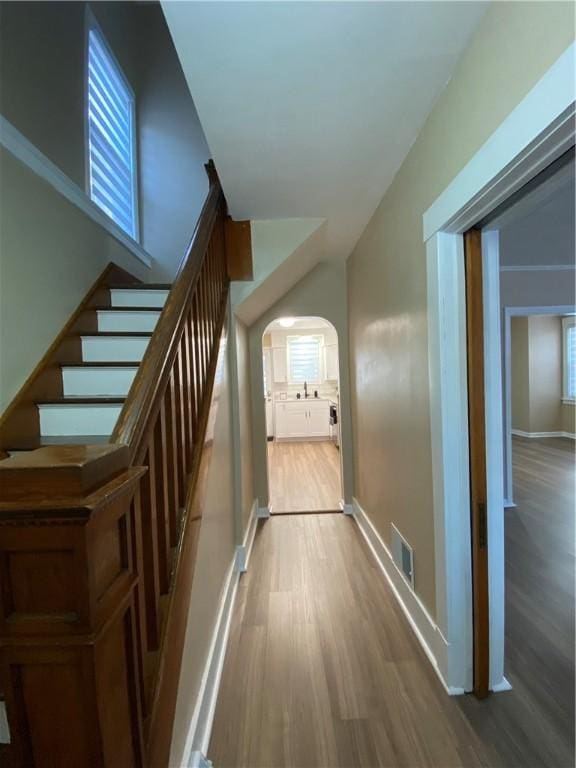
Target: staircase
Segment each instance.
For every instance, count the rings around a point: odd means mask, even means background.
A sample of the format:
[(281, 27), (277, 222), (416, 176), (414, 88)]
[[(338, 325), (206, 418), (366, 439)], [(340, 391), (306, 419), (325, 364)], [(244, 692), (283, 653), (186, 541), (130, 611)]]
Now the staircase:
[(91, 442), (110, 438), (168, 296), (169, 286), (138, 284), (133, 286), (109, 287), (109, 303), (86, 311), (94, 316), (95, 333), (80, 335), (81, 362), (60, 363), (62, 397), (37, 403), (39, 414), (41, 444)]
[(226, 320), (230, 277), (246, 269), (250, 224), (230, 221), (215, 168), (209, 163), (210, 190), (189, 249), (172, 286), (135, 283), (123, 272), (112, 266), (99, 279), (0, 421), (0, 523), (0, 699), (4, 696), (10, 730), (9, 757), (13, 768), (72, 765), (105, 768), (167, 768), (190, 598), (206, 488), (205, 481), (212, 456), (210, 423), (214, 423), (219, 401), (216, 374), (226, 352)]

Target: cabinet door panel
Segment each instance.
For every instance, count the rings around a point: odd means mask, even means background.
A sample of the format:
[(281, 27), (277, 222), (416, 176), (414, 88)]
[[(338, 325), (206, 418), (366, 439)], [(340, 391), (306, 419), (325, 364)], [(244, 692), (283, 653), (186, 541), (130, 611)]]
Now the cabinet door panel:
[(308, 426), (308, 435), (311, 437), (329, 437), (329, 405), (326, 401), (319, 403), (313, 403), (309, 405)]
[(276, 437), (283, 438), (307, 437), (308, 432), (308, 409), (306, 406), (294, 403), (276, 404), (276, 422), (275, 427)]

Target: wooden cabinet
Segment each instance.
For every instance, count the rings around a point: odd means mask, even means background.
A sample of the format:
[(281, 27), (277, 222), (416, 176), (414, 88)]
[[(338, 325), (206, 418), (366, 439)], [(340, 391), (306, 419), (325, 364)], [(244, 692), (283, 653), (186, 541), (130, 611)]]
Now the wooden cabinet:
[(275, 403), (275, 437), (281, 439), (329, 438), (329, 402), (322, 400), (301, 400)]

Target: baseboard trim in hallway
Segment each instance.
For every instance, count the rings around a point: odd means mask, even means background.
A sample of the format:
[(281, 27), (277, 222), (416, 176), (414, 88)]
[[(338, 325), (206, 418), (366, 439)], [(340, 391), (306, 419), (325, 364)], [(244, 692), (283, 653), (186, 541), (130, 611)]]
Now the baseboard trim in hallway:
[(511, 429), (511, 435), (532, 439), (547, 438), (554, 438), (558, 437), (576, 440), (576, 433), (573, 433), (565, 431), (534, 432), (528, 432), (516, 429)]
[(247, 570), (258, 522), (261, 517), (257, 501), (255, 501), (252, 508), (249, 522), (242, 545), (237, 546), (222, 592), (215, 625), (203, 672), (198, 697), (189, 729), (185, 748), (183, 765), (189, 768), (207, 768), (212, 765), (205, 756), (208, 750), (223, 666), (227, 648), (231, 621), (234, 609), (240, 575)]
[(434, 621), (421, 601), (401, 574), (395, 563), (389, 550), (355, 497), (353, 503), (353, 517), (389, 584), (393, 593), (419, 642), (447, 693), (452, 696), (465, 693), (464, 688), (449, 685), (442, 674), (439, 657), (446, 658), (448, 644)]

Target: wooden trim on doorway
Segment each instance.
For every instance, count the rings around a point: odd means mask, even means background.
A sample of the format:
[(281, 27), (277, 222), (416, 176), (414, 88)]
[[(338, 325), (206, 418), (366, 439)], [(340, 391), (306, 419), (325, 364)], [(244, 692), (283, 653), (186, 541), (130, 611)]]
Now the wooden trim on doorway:
[(483, 275), (481, 229), (473, 228), (464, 233), (464, 246), (466, 293), (467, 363), (469, 437), (470, 457), (470, 504), (471, 526), (473, 618), (473, 692), (479, 699), (489, 695), (489, 595), (488, 572), (487, 508), (486, 443), (484, 373), (484, 358)]

